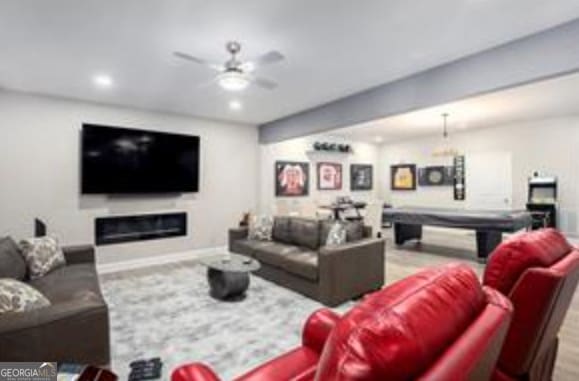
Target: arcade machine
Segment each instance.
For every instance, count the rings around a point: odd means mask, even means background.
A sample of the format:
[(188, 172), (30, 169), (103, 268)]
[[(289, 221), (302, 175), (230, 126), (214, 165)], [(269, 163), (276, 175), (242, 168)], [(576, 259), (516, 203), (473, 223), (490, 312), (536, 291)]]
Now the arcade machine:
[(528, 185), (528, 196), (527, 209), (531, 214), (533, 219), (532, 226), (533, 230), (548, 227), (557, 228), (557, 178), (553, 177), (543, 176), (535, 172), (533, 177), (529, 178)]

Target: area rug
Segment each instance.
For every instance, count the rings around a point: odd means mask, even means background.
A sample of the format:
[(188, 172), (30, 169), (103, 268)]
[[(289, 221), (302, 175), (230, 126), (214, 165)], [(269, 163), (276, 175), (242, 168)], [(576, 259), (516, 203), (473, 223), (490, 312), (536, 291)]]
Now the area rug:
[[(209, 295), (205, 267), (194, 263), (160, 266), (148, 269), (102, 276), (102, 286), (110, 311), (111, 333), (112, 367), (122, 380), (127, 380), (130, 362), (140, 358), (161, 357), (164, 363), (162, 380), (169, 380), (171, 372), (176, 366), (192, 362), (202, 362), (209, 365), (225, 380), (229, 380), (278, 355), (300, 344), (302, 327), (310, 313), (324, 306), (308, 298), (255, 276), (251, 276), (251, 283), (245, 299), (237, 302), (223, 302), (212, 299)], [(351, 302), (337, 309), (343, 312), (350, 307)]]

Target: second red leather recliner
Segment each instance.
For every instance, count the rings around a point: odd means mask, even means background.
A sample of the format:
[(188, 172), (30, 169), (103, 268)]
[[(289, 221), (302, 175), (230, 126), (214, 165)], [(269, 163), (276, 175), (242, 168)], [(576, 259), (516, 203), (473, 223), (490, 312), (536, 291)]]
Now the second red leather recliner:
[(509, 297), (514, 307), (513, 320), (505, 341), (493, 379), (495, 381), (551, 381), (558, 348), (558, 334), (578, 283), (579, 279), (579, 251), (571, 246), (562, 234), (551, 228), (518, 235), (504, 242), (493, 252), (487, 265), (484, 277), (484, 284), (501, 292)]
[[(405, 381), (412, 380), (433, 381), (488, 380), (491, 376), (511, 318), (512, 307), (509, 301), (498, 292), (481, 286), (476, 276), (468, 266), (455, 264), (437, 268), (429, 269), (407, 278), (369, 296), (341, 318), (329, 310), (321, 310), (313, 314), (305, 324), (301, 346), (239, 377), (237, 381), (303, 381), (307, 380), (328, 381), (354, 381), (374, 380)], [(211, 369), (201, 364), (190, 364), (179, 367), (173, 372), (172, 381), (215, 381), (219, 379)]]

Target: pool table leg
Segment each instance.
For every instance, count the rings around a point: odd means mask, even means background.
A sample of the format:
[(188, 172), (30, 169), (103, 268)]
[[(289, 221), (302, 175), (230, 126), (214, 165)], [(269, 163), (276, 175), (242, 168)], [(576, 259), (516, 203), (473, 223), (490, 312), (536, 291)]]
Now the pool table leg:
[(409, 224), (395, 223), (394, 228), (395, 241), (396, 245), (401, 245), (408, 240), (413, 239), (421, 240), (422, 236), (422, 225), (413, 225)]
[(502, 240), (502, 233), (497, 231), (486, 231), (476, 230), (477, 251), (478, 261), (482, 263), (486, 263), (488, 257), (501, 242)]

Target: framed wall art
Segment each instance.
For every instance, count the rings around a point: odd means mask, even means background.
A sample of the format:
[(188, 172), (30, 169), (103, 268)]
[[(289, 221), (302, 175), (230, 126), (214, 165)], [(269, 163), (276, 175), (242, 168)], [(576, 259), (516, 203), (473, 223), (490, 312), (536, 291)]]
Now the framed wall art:
[(277, 197), (294, 197), (307, 196), (309, 193), (309, 162), (277, 161), (275, 163), (275, 193)]
[(429, 167), (418, 168), (418, 185), (423, 186), (452, 186), (454, 183), (454, 166), (427, 166)]
[(350, 167), (350, 187), (352, 191), (365, 191), (372, 190), (373, 186), (373, 166), (364, 164), (352, 164)]
[(465, 178), (466, 174), (465, 173), (465, 156), (456, 156), (454, 159), (455, 176), (454, 181), (454, 200), (460, 201), (464, 201), (466, 197)]
[(416, 190), (416, 164), (399, 164), (397, 165), (391, 165), (391, 190), (402, 191), (409, 191)]
[(320, 162), (317, 165), (317, 170), (318, 190), (342, 190), (342, 165), (338, 163)]

